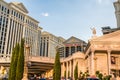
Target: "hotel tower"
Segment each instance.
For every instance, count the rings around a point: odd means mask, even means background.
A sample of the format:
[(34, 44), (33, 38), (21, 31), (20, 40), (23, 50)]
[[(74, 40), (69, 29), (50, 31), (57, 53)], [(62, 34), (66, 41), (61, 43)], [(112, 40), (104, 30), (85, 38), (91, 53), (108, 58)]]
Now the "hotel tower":
[(17, 42), (18, 44), (23, 37), (25, 40), (25, 44), (31, 45), (30, 46), (30, 55), (36, 56), (39, 55), (40, 49), (40, 40), (41, 30), (42, 28), (38, 26), (39, 22), (33, 18), (28, 15), (28, 11), (27, 10), (23, 4), (18, 2), (14, 2), (8, 3), (3, 0), (0, 0), (0, 57), (9, 57), (11, 55), (12, 51), (12, 50)]
[(117, 28), (120, 28), (120, 0), (116, 0), (118, 1), (114, 2), (115, 13), (116, 17), (117, 24)]

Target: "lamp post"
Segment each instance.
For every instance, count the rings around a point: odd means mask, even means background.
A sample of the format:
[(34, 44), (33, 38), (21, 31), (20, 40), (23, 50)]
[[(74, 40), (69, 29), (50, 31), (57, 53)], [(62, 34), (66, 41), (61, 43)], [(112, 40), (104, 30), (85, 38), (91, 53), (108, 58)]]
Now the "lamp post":
[(21, 80), (28, 80), (28, 66), (27, 66), (29, 58), (30, 48), (30, 46), (29, 45), (25, 45), (26, 53), (25, 51), (24, 58), (25, 58), (24, 63), (24, 68), (23, 79)]

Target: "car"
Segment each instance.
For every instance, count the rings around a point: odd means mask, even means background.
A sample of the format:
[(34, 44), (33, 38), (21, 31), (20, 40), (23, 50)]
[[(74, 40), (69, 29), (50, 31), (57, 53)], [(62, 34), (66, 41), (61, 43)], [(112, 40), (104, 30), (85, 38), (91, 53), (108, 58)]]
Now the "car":
[(99, 80), (99, 78), (88, 78), (85, 80)]

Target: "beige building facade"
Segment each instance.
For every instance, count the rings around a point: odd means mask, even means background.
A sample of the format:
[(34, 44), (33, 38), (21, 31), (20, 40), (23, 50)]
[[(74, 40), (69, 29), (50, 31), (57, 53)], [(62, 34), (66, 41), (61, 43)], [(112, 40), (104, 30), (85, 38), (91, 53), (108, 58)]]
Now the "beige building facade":
[(104, 74), (109, 75), (120, 76), (120, 30), (116, 31), (112, 33), (107, 34), (100, 37), (95, 37), (89, 40), (89, 42), (85, 52), (85, 58), (87, 62), (87, 63), (86, 67), (91, 75), (95, 75), (95, 72), (98, 71), (99, 71)]
[(42, 31), (41, 38), (40, 47), (41, 45), (40, 50), (40, 56), (49, 57), (54, 58), (56, 54), (56, 48), (59, 47), (64, 47), (64, 46), (63, 42), (66, 40), (61, 37), (58, 37), (48, 32), (44, 31), (43, 33)]
[(63, 52), (64, 57), (68, 57), (75, 53), (76, 52), (81, 51), (79, 52), (84, 52), (85, 48), (87, 44), (86, 42), (80, 39), (73, 36), (71, 37), (64, 42), (63, 44), (65, 45), (64, 48), (64, 54)]
[(74, 79), (74, 74), (75, 66), (78, 65), (78, 74), (79, 76), (80, 72), (86, 72), (86, 67), (85, 58), (83, 57), (85, 57), (84, 53), (83, 53), (79, 51), (77, 52), (76, 52), (72, 55), (66, 58), (62, 58), (60, 59), (61, 63), (61, 77), (64, 77), (66, 74), (66, 78), (70, 77)]
[(38, 26), (39, 22), (33, 18), (28, 15), (28, 11), (27, 10), (23, 4), (18, 2), (12, 2), (8, 3), (3, 0), (0, 0), (0, 56), (3, 57), (10, 57), (12, 52), (12, 50), (16, 43), (19, 43), (23, 37), (25, 40), (25, 44), (29, 44), (31, 49), (30, 50), (30, 54), (34, 56), (35, 56), (39, 55), (40, 49), (40, 42), (39, 44), (40, 40), (41, 30), (42, 28)]

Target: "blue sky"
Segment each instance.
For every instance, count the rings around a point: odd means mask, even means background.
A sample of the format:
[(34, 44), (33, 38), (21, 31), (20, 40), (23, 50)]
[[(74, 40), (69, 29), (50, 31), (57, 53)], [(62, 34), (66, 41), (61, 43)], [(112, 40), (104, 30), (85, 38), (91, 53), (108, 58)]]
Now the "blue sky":
[(100, 36), (102, 35), (101, 28), (102, 27), (106, 26), (110, 26), (113, 28), (117, 26), (116, 23), (115, 11), (114, 9), (113, 2), (117, 1), (115, 0), (4, 0), (7, 2), (15, 1), (19, 2), (18, 1), (23, 3), (29, 12), (30, 17), (31, 16), (40, 22), (40, 24), (39, 24), (43, 29), (43, 31), (47, 31), (57, 36), (61, 36), (66, 39), (67, 39), (72, 36), (74, 36), (81, 39), (86, 41), (86, 42), (91, 38), (92, 34), (92, 32), (90, 28), (95, 27), (97, 32), (97, 35)]

